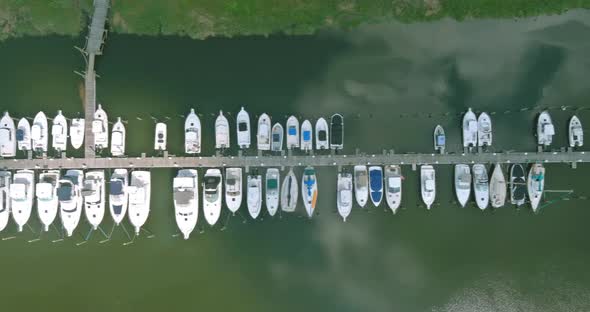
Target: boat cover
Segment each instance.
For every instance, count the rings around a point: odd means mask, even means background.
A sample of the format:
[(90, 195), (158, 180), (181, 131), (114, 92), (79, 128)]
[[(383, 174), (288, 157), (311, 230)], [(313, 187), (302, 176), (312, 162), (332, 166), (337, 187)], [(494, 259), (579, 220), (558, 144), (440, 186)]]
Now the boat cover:
[(113, 195), (119, 195), (123, 194), (123, 182), (120, 180), (114, 180), (116, 181), (111, 181), (109, 189), (110, 194)]
[(326, 141), (327, 139), (326, 131), (324, 130), (320, 130), (318, 133), (318, 140), (322, 141)]
[(267, 189), (277, 189), (278, 185), (278, 181), (276, 179), (272, 178), (267, 180), (267, 186), (266, 184)]
[(545, 135), (554, 135), (555, 133), (554, 126), (551, 124), (545, 124), (543, 127), (543, 131)]
[(427, 180), (425, 183), (425, 189), (428, 191), (433, 191), (435, 187), (434, 181), (432, 180)]
[(24, 130), (19, 128), (19, 129), (16, 130), (16, 137), (17, 141), (22, 141), (24, 140), (25, 132)]
[(304, 142), (305, 141), (310, 141), (311, 139), (311, 131), (304, 131), (302, 134)]
[(382, 188), (382, 176), (381, 172), (377, 170), (374, 170), (370, 172), (370, 185), (372, 190), (375, 191), (380, 191)]
[(113, 205), (113, 211), (115, 215), (120, 215), (122, 212), (122, 205)]
[(67, 201), (71, 200), (72, 196), (72, 186), (68, 184), (62, 184), (57, 190), (57, 194), (59, 201)]
[(437, 145), (442, 146), (444, 146), (446, 142), (446, 137), (443, 135), (437, 135)]

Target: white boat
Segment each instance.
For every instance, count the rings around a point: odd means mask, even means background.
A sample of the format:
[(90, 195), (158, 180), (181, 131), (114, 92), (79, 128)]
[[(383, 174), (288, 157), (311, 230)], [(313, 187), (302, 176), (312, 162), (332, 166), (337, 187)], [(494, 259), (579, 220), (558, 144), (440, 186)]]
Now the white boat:
[(222, 172), (218, 169), (208, 169), (205, 174), (203, 178), (203, 206), (204, 216), (208, 224), (212, 226), (215, 225), (219, 218), (221, 213), (222, 197)]
[(6, 227), (8, 223), (10, 217), (11, 203), (10, 196), (11, 174), (9, 171), (0, 171), (0, 227), (0, 231), (3, 231)]
[(84, 212), (87, 220), (94, 230), (96, 230), (104, 218), (105, 212), (105, 201), (106, 197), (105, 193), (106, 187), (105, 174), (103, 170), (94, 170), (92, 171), (86, 172), (81, 193), (83, 197), (84, 205)]
[(423, 201), (426, 205), (428, 210), (430, 209), (435, 200), (436, 194), (436, 185), (435, 170), (433, 166), (429, 165), (422, 165), (420, 175), (421, 173), (421, 196)]
[(443, 128), (441, 125), (437, 125), (435, 128), (433, 136), (434, 140), (434, 149), (439, 152), (443, 154), (446, 146), (446, 136)]
[(271, 146), (271, 121), (269, 116), (265, 112), (258, 118), (257, 137), (257, 146), (258, 150), (270, 150)]
[(280, 189), (279, 188), (280, 178), (280, 174), (278, 169), (274, 168), (269, 168), (266, 173), (265, 182), (266, 180), (266, 207), (268, 211), (270, 216), (274, 216), (278, 208), (279, 204)]
[(155, 128), (154, 145), (154, 149), (157, 151), (164, 151), (166, 150), (167, 138), (167, 127), (165, 123), (157, 123)]
[[(184, 139), (185, 153), (190, 154), (197, 154), (201, 152), (201, 124), (200, 119), (193, 109), (191, 108), (189, 113), (185, 120), (184, 129)], [(217, 129), (217, 121), (216, 124), (216, 141), (218, 136)]]
[(225, 174), (225, 201), (228, 208), (234, 215), (237, 212), (241, 205), (242, 199), (242, 168), (227, 168)]
[(515, 164), (511, 166), (510, 173), (510, 189), (511, 203), (515, 205), (520, 206), (524, 204), (526, 200), (527, 188), (526, 181), (526, 177), (524, 169), (521, 164)]
[(37, 113), (34, 119), (31, 129), (31, 137), (33, 146), (33, 150), (39, 153), (42, 152), (47, 152), (48, 148), (48, 124), (47, 119), (45, 114), (41, 111), (42, 112)]
[(98, 108), (96, 110), (94, 114), (94, 119), (92, 122), (92, 130), (94, 137), (94, 143), (95, 149), (103, 149), (108, 147), (108, 137), (109, 133), (108, 129), (108, 118), (106, 112), (102, 108), (101, 104), (98, 104)]
[(295, 175), (291, 167), (282, 184), (281, 189), (281, 210), (285, 212), (294, 212), (296, 208), (297, 204), (298, 196), (298, 183)]
[(384, 176), (386, 197), (386, 201), (389, 207), (395, 215), (397, 210), (400, 206), (402, 198), (402, 182), (401, 167), (396, 165), (389, 165), (384, 167)]
[(69, 131), (70, 133), (70, 140), (71, 144), (74, 149), (79, 149), (82, 145), (84, 140), (85, 124), (85, 119), (81, 118), (73, 118), (71, 122)]
[(492, 208), (499, 208), (505, 205), (506, 198), (507, 192), (506, 181), (500, 164), (496, 164), (491, 176), (490, 183), (490, 200)]
[(128, 216), (130, 223), (134, 226), (135, 235), (139, 235), (141, 228), (146, 222), (149, 216), (151, 199), (151, 175), (150, 171), (134, 170), (136, 171), (131, 172), (131, 179), (128, 192), (129, 196), (128, 211)]
[(113, 125), (111, 139), (111, 152), (112, 156), (124, 156), (125, 152), (126, 142), (126, 130), (124, 125), (119, 116), (117, 122)]
[(531, 206), (534, 212), (537, 212), (539, 208), (539, 204), (541, 200), (544, 189), (544, 183), (545, 169), (542, 164), (537, 163), (533, 164), (529, 172), (527, 188)]
[(286, 136), (287, 149), (291, 149), (298, 148), (300, 143), (299, 130), (299, 123), (298, 119), (294, 116), (290, 116), (287, 121), (286, 126), (287, 129)]
[(463, 135), (463, 147), (473, 147), (477, 146), (478, 140), (478, 123), (476, 117), (470, 107), (463, 117), (462, 127)]
[(330, 149), (343, 149), (344, 127), (343, 116), (339, 114), (335, 114), (331, 116), (330, 127)]
[(492, 146), (492, 124), (490, 116), (487, 113), (483, 112), (478, 117), (478, 147), (488, 146)]
[(356, 201), (358, 205), (362, 208), (366, 205), (368, 198), (368, 173), (366, 165), (356, 165), (353, 170), (354, 174), (355, 194)]
[(109, 187), (109, 210), (115, 224), (118, 225), (122, 222), (126, 214), (128, 206), (128, 173), (127, 169), (115, 169), (110, 178)]
[(489, 180), (487, 170), (484, 164), (474, 164), (473, 167), (473, 179), (474, 195), (476, 202), (477, 206), (482, 210), (486, 209), (489, 203)]
[(250, 121), (249, 114), (245, 111), (243, 107), (242, 107), (236, 118), (237, 128), (237, 138), (238, 146), (243, 149), (250, 147), (251, 138), (250, 129)]
[(550, 116), (547, 111), (543, 111), (538, 117), (537, 126), (537, 135), (538, 145), (549, 146), (552, 142), (552, 138), (555, 133), (555, 129)]
[(569, 141), (570, 147), (574, 147), (578, 146), (579, 147), (583, 146), (583, 130), (582, 125), (580, 121), (577, 116), (574, 115), (570, 120), (568, 130), (569, 128)]
[(347, 217), (351, 214), (353, 200), (352, 195), (353, 189), (352, 174), (346, 172), (342, 172), (338, 174), (337, 185), (337, 207), (338, 211), (344, 222), (346, 222)]
[(325, 149), (329, 149), (329, 133), (327, 121), (323, 118), (319, 118), (316, 122), (315, 129), (316, 145), (316, 149), (319, 150)]
[(50, 226), (54, 221), (57, 216), (58, 210), (58, 206), (57, 187), (60, 176), (59, 170), (50, 170), (40, 174), (39, 181), (36, 185), (37, 210), (40, 221), (43, 226), (44, 231), (48, 231)]
[(260, 175), (249, 175), (247, 179), (247, 205), (250, 216), (254, 219), (256, 219), (260, 213), (261, 209), (262, 193), (262, 179)]
[(216, 148), (220, 149), (225, 148), (230, 148), (230, 134), (229, 123), (226, 117), (224, 116), (222, 111), (221, 111), (215, 122), (215, 130)]
[(83, 174), (82, 170), (67, 170), (66, 174), (59, 180), (57, 192), (61, 222), (63, 227), (66, 232), (66, 236), (70, 237), (78, 225), (81, 217), (83, 200), (81, 193)]
[(469, 199), (471, 191), (471, 183), (472, 179), (471, 172), (469, 165), (463, 164), (456, 164), (454, 172), (454, 183), (456, 196), (459, 203), (464, 208)]
[(64, 151), (67, 149), (68, 128), (66, 119), (63, 115), (61, 110), (58, 110), (58, 114), (56, 116), (53, 120), (52, 131), (52, 146), (57, 152)]
[(31, 132), (31, 128), (30, 124), (26, 118), (21, 118), (17, 124), (16, 135), (18, 150), (25, 151), (31, 150), (32, 148)]
[(192, 169), (180, 169), (173, 181), (173, 197), (175, 212), (175, 219), (178, 227), (182, 234), (184, 239), (188, 239), (190, 235), (196, 226), (198, 219), (198, 208), (199, 204), (198, 195), (198, 175), (196, 170)]
[(17, 226), (19, 232), (21, 232), (23, 227), (28, 221), (32, 212), (33, 202), (33, 198), (35, 193), (34, 172), (30, 170), (19, 170), (14, 174), (12, 183), (10, 187), (11, 208), (12, 216)]
[(370, 196), (371, 200), (375, 207), (379, 206), (383, 197), (383, 169), (379, 166), (369, 166), (369, 178)]
[(302, 178), (302, 197), (307, 214), (309, 218), (312, 218), (317, 203), (318, 191), (317, 180), (316, 173), (314, 168), (307, 166), (304, 170)]
[(278, 151), (282, 151), (283, 147), (283, 140), (284, 130), (281, 124), (277, 123), (275, 123), (272, 128), (272, 134), (271, 132), (272, 137), (271, 146), (271, 150), (276, 152)]
[(4, 115), (0, 120), (0, 157), (8, 158), (9, 157), (16, 157), (16, 149), (17, 145), (15, 124), (7, 111)]
[(301, 139), (300, 146), (301, 150), (305, 151), (309, 151), (313, 149), (313, 131), (312, 126), (309, 120), (304, 120), (304, 121), (301, 125)]

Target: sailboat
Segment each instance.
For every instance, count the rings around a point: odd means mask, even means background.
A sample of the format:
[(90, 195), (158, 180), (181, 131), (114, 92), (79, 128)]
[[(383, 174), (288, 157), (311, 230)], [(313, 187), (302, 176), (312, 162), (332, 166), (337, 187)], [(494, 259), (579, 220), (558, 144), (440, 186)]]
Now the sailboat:
[(11, 202), (10, 196), (11, 174), (9, 171), (0, 171), (0, 227), (0, 231), (3, 231), (6, 227), (10, 218)]
[(216, 224), (220, 216), (221, 211), (222, 199), (222, 175), (220, 169), (208, 169), (205, 174), (203, 180), (203, 209), (205, 218), (208, 224), (212, 226)]
[(330, 149), (343, 149), (343, 142), (344, 134), (343, 129), (344, 125), (343, 120), (343, 116), (339, 114), (335, 114), (331, 116), (330, 129)]
[(287, 144), (287, 149), (291, 149), (298, 148), (300, 143), (299, 130), (299, 122), (295, 116), (290, 116), (287, 121), (286, 125), (287, 131), (287, 136), (286, 140)]
[(31, 128), (30, 124), (26, 118), (21, 118), (18, 123), (16, 131), (16, 138), (17, 142), (18, 150), (25, 151), (31, 150), (32, 148), (31, 132)]
[(279, 188), (280, 174), (278, 169), (274, 168), (269, 168), (266, 173), (266, 178), (265, 176), (266, 184), (266, 207), (268, 211), (270, 216), (274, 216), (278, 208), (279, 204), (279, 199), (280, 193)]
[(345, 223), (347, 218), (350, 214), (352, 209), (352, 194), (353, 190), (352, 183), (353, 178), (351, 173), (345, 172), (338, 173), (337, 186), (337, 210)]
[(538, 163), (532, 165), (530, 171), (529, 171), (527, 188), (530, 201), (533, 212), (537, 212), (539, 208), (539, 204), (541, 200), (544, 189), (545, 177), (545, 169), (542, 164)]
[(547, 111), (542, 111), (538, 118), (537, 125), (537, 135), (538, 145), (545, 146), (549, 146), (552, 142), (552, 138), (555, 133), (555, 129), (550, 116)]
[(425, 203), (428, 209), (430, 209), (435, 200), (436, 194), (436, 187), (435, 170), (433, 166), (429, 165), (421, 165), (421, 194), (423, 202)]
[(52, 132), (52, 145), (55, 150), (59, 152), (61, 151), (65, 151), (67, 147), (67, 143), (68, 131), (67, 121), (63, 115), (61, 110), (58, 110), (57, 116), (53, 119)]
[(578, 146), (579, 147), (583, 146), (583, 130), (582, 125), (580, 121), (577, 116), (574, 115), (570, 120), (568, 130), (569, 128), (569, 143), (570, 147), (574, 147)]
[(254, 219), (256, 219), (260, 213), (261, 209), (262, 193), (262, 184), (260, 175), (249, 175), (247, 179), (247, 205), (250, 216)]
[(94, 143), (95, 149), (103, 149), (108, 147), (108, 133), (109, 135), (108, 126), (108, 120), (106, 112), (102, 108), (101, 104), (98, 104), (98, 108), (96, 110), (94, 114), (94, 118), (92, 122), (92, 132), (94, 136)]
[(281, 210), (285, 212), (294, 212), (296, 208), (298, 196), (298, 183), (295, 175), (292, 168), (291, 168), (285, 178), (281, 187)]
[(164, 123), (157, 123), (155, 128), (154, 145), (154, 149), (157, 151), (164, 151), (166, 150), (167, 138), (167, 125)]
[(323, 118), (319, 118), (316, 122), (315, 128), (316, 144), (316, 149), (319, 150), (325, 149), (329, 149), (328, 134), (328, 126), (327, 121)]
[(67, 170), (66, 174), (58, 182), (57, 194), (59, 203), (59, 208), (62, 225), (66, 232), (66, 236), (68, 237), (72, 236), (73, 232), (78, 225), (82, 212), (82, 201), (83, 201), (81, 193), (83, 174), (82, 170)]
[(442, 126), (438, 124), (435, 128), (433, 138), (434, 136), (434, 149), (439, 152), (443, 154), (446, 146), (446, 138), (444, 130)]
[(476, 117), (470, 107), (464, 116), (462, 124), (463, 130), (463, 146), (466, 148), (474, 147), (477, 146), (478, 140), (478, 125)]
[(59, 170), (51, 170), (40, 173), (39, 181), (36, 185), (37, 210), (40, 221), (43, 226), (44, 231), (48, 231), (50, 226), (54, 221), (58, 212), (58, 203), (57, 190), (58, 182), (60, 178), (60, 174)]
[(312, 126), (309, 120), (304, 120), (304, 121), (301, 126), (301, 142), (300, 144), (301, 150), (305, 151), (309, 151), (313, 149), (313, 143)]
[[(201, 124), (200, 119), (195, 112), (193, 108), (191, 108), (189, 113), (185, 120), (184, 129), (185, 149), (185, 153), (190, 154), (197, 154), (201, 152)], [(216, 137), (217, 135), (217, 122), (216, 124)]]
[(402, 198), (402, 182), (401, 167), (396, 165), (389, 165), (385, 166), (384, 175), (385, 186), (386, 196), (386, 201), (389, 207), (395, 215), (397, 210), (400, 206)]
[(236, 120), (237, 124), (237, 138), (238, 146), (243, 149), (249, 148), (251, 140), (250, 127), (250, 120), (249, 115), (242, 106), (241, 109), (237, 116)]
[(353, 169), (354, 174), (355, 194), (356, 201), (358, 205), (362, 208), (365, 206), (368, 199), (368, 176), (367, 167), (363, 165), (354, 166), (354, 171)]
[(375, 207), (379, 206), (383, 197), (383, 169), (379, 166), (369, 166), (369, 175), (370, 197), (372, 202)]
[(465, 164), (456, 164), (454, 172), (454, 179), (455, 191), (459, 204), (464, 208), (466, 204), (469, 199), (471, 191), (471, 183), (472, 179), (470, 167)]
[(486, 209), (489, 203), (489, 182), (488, 175), (486, 167), (482, 164), (474, 164), (473, 167), (473, 176), (474, 194), (476, 201), (478, 207), (482, 210)]
[(225, 174), (225, 201), (228, 208), (234, 215), (237, 212), (241, 205), (242, 199), (242, 168), (227, 168)]
[(119, 225), (123, 220), (127, 211), (128, 205), (128, 194), (127, 190), (128, 186), (128, 173), (127, 169), (115, 169), (110, 179), (109, 188), (109, 209), (115, 225)]
[(136, 171), (131, 172), (131, 179), (128, 192), (129, 194), (128, 201), (128, 216), (130, 223), (134, 226), (135, 236), (139, 235), (141, 228), (146, 222), (149, 216), (151, 199), (151, 175), (150, 171), (134, 170)]
[(498, 208), (504, 206), (507, 194), (506, 183), (502, 169), (500, 163), (496, 164), (491, 176), (490, 183), (490, 200), (492, 208)]
[(48, 124), (47, 119), (45, 114), (41, 111), (41, 112), (37, 113), (34, 119), (31, 129), (31, 137), (33, 146), (33, 150), (39, 153), (47, 152), (48, 148)]
[(21, 232), (23, 227), (28, 221), (32, 212), (33, 202), (33, 197), (35, 192), (34, 187), (34, 172), (30, 170), (20, 170), (15, 173), (11, 186), (10, 184), (11, 211), (13, 218), (17, 226), (19, 232)]
[(492, 146), (492, 124), (490, 116), (487, 113), (483, 112), (478, 117), (478, 147), (488, 146)]
[(81, 118), (73, 118), (71, 122), (69, 131), (70, 133), (70, 140), (71, 144), (74, 149), (79, 149), (82, 145), (84, 140), (85, 124), (85, 119)]
[(8, 158), (9, 157), (16, 157), (16, 149), (17, 145), (15, 124), (7, 111), (4, 115), (0, 120), (0, 157)]
[(281, 124), (276, 122), (273, 126), (272, 131), (272, 135), (271, 150), (275, 152), (282, 151), (283, 147), (283, 134), (284, 130)]
[(257, 139), (257, 144), (258, 150), (270, 150), (271, 146), (271, 121), (269, 116), (265, 112), (258, 118)]
[(95, 231), (103, 220), (105, 212), (105, 199), (106, 197), (105, 192), (106, 186), (105, 175), (103, 170), (94, 170), (92, 171), (86, 172), (82, 190), (81, 193), (83, 197), (85, 215), (88, 222)]
[(520, 206), (524, 204), (526, 200), (527, 189), (525, 172), (523, 166), (519, 164), (512, 164), (510, 171), (510, 193), (511, 203), (515, 205)]
[(198, 178), (197, 171), (193, 169), (180, 169), (173, 181), (173, 197), (175, 212), (175, 219), (178, 227), (182, 234), (184, 239), (188, 239), (190, 235), (196, 226), (198, 219)]
[(318, 193), (317, 179), (315, 169), (309, 166), (304, 169), (302, 180), (302, 196), (304, 204), (308, 216), (310, 219), (313, 215), (316, 206)]
[(114, 156), (124, 156), (125, 152), (126, 130), (124, 125), (119, 116), (117, 120), (112, 129), (111, 144), (111, 154)]
[(224, 116), (222, 111), (220, 111), (219, 115), (216, 119), (215, 124), (215, 129), (216, 149), (230, 148), (230, 134), (229, 123), (226, 117)]

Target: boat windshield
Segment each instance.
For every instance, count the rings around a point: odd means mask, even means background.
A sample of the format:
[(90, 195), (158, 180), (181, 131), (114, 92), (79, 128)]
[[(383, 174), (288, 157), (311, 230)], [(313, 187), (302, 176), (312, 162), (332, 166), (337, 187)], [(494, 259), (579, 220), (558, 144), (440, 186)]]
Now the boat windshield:
[(377, 170), (374, 170), (370, 172), (370, 179), (371, 189), (376, 190), (376, 191), (381, 190), (382, 186), (382, 177), (381, 172)]
[(388, 192), (393, 193), (399, 193), (401, 190), (401, 180), (398, 178), (394, 178), (392, 177), (388, 179)]
[(193, 201), (194, 197), (194, 190), (192, 189), (176, 189), (173, 194), (174, 200), (177, 205), (181, 207), (185, 207), (187, 206)]
[(320, 130), (318, 133), (318, 140), (322, 141), (326, 141), (327, 139), (327, 135), (326, 130)]
[(303, 135), (303, 140), (306, 141), (310, 141), (311, 139), (311, 131), (304, 131), (302, 135)]
[(208, 176), (204, 178), (205, 189), (207, 194), (212, 194), (216, 193), (217, 186), (219, 185), (220, 181), (220, 177), (216, 176)]
[(239, 122), (238, 124), (238, 128), (240, 132), (248, 131), (248, 126), (246, 122)]
[(281, 135), (277, 133), (276, 133), (272, 135), (273, 139), (273, 142), (280, 142), (281, 138)]
[(297, 131), (295, 126), (294, 125), (290, 125), (292, 126), (289, 126), (288, 131), (288, 135), (294, 136), (297, 135)]

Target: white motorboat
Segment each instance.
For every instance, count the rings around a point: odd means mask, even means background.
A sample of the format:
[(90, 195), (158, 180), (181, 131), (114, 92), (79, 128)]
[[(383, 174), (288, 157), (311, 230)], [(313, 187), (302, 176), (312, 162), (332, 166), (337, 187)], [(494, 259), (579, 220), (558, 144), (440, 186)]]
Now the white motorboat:
[(92, 132), (94, 136), (94, 143), (95, 149), (104, 149), (108, 147), (108, 139), (109, 133), (108, 118), (106, 112), (102, 108), (101, 104), (98, 104), (98, 108), (96, 110), (94, 114), (94, 119), (92, 122)]
[[(191, 108), (189, 113), (185, 120), (184, 131), (185, 153), (190, 154), (197, 154), (201, 152), (201, 124), (200, 119), (193, 109)], [(217, 121), (216, 124), (216, 141), (218, 136), (217, 129)]]
[(290, 116), (287, 121), (286, 126), (287, 130), (286, 135), (287, 149), (291, 149), (298, 148), (300, 143), (299, 130), (299, 123), (298, 119), (294, 116)]
[(285, 178), (282, 184), (281, 189), (281, 210), (284, 212), (294, 212), (296, 208), (297, 204), (298, 196), (298, 183), (295, 175), (292, 168), (291, 168)]
[(216, 149), (230, 148), (230, 134), (229, 123), (226, 117), (224, 116), (222, 111), (221, 111), (215, 122), (215, 129)]
[(47, 119), (45, 114), (41, 111), (42, 112), (37, 113), (34, 119), (31, 129), (31, 137), (33, 146), (33, 150), (39, 153), (43, 152), (47, 152), (48, 148), (48, 124)]
[(302, 196), (304, 204), (308, 217), (312, 218), (316, 206), (318, 194), (318, 190), (316, 173), (314, 168), (309, 166), (304, 169), (302, 180)]
[(478, 123), (476, 117), (470, 107), (463, 117), (462, 127), (463, 135), (463, 146), (466, 148), (474, 147), (477, 146), (478, 140)]
[(19, 170), (14, 174), (12, 183), (10, 187), (11, 208), (12, 216), (18, 228), (18, 232), (21, 232), (23, 227), (28, 221), (32, 212), (35, 181), (34, 178), (34, 172), (30, 170)]
[(313, 149), (313, 134), (312, 126), (309, 120), (304, 120), (304, 121), (301, 125), (301, 139), (300, 146), (301, 150), (305, 151), (309, 151)]
[(198, 193), (198, 175), (196, 170), (192, 169), (180, 169), (173, 181), (173, 196), (175, 212), (175, 219), (178, 227), (182, 234), (184, 239), (188, 239), (190, 235), (196, 226), (198, 219), (198, 208), (199, 204)]
[(421, 165), (421, 196), (423, 201), (426, 205), (428, 210), (430, 209), (435, 200), (436, 194), (436, 185), (435, 170), (433, 166), (429, 165)]
[(59, 208), (61, 221), (67, 237), (71, 237), (74, 231), (77, 227), (81, 218), (83, 201), (81, 193), (82, 185), (84, 176), (82, 170), (67, 170), (66, 174), (58, 182), (57, 194), (59, 203)]
[(319, 150), (325, 149), (329, 149), (329, 141), (328, 126), (327, 121), (323, 118), (319, 118), (316, 122), (315, 129), (316, 145), (316, 149)]
[(128, 214), (129, 221), (133, 225), (136, 236), (139, 235), (141, 228), (146, 222), (149, 216), (151, 199), (151, 175), (150, 171), (144, 171), (136, 170), (131, 173), (131, 179), (128, 192), (129, 193)]
[(205, 174), (203, 178), (203, 209), (205, 218), (208, 224), (212, 226), (215, 225), (219, 218), (221, 213), (222, 197), (222, 172), (218, 169), (208, 169)]
[(106, 187), (105, 174), (103, 170), (95, 170), (86, 172), (81, 193), (83, 197), (85, 217), (94, 230), (96, 230), (104, 218), (105, 212), (105, 201), (106, 197), (105, 193)]
[(401, 167), (396, 165), (389, 165), (384, 167), (384, 175), (386, 198), (387, 204), (394, 214), (400, 206), (402, 198), (402, 182)]
[(124, 125), (119, 116), (117, 122), (113, 125), (111, 139), (111, 152), (112, 156), (124, 156), (125, 152), (126, 142), (126, 130)]
[(379, 166), (369, 166), (369, 176), (370, 196), (371, 200), (375, 207), (377, 207), (380, 205), (383, 195), (383, 169)]
[(491, 146), (492, 144), (492, 124), (490, 116), (487, 113), (483, 112), (478, 117), (478, 147)]
[(583, 130), (582, 125), (580, 121), (577, 116), (574, 115), (570, 120), (568, 130), (569, 128), (569, 141), (570, 147), (574, 147), (578, 146), (579, 147), (583, 146)]
[(270, 150), (271, 146), (271, 121), (269, 116), (265, 112), (258, 118), (257, 137), (257, 146), (258, 150)]
[(31, 150), (32, 148), (31, 132), (31, 128), (30, 124), (26, 118), (21, 118), (17, 124), (16, 135), (18, 150), (25, 151)]
[(537, 126), (537, 135), (538, 145), (549, 146), (552, 142), (552, 138), (555, 133), (555, 129), (550, 116), (547, 111), (543, 111), (538, 117)]
[(48, 231), (50, 226), (54, 221), (57, 216), (58, 210), (58, 206), (57, 187), (60, 176), (59, 170), (49, 170), (40, 174), (39, 181), (36, 185), (37, 210), (40, 221), (43, 226), (44, 231)]
[(8, 158), (9, 157), (16, 157), (16, 149), (17, 145), (15, 124), (7, 111), (4, 115), (0, 120), (0, 157)]
[(358, 205), (362, 208), (366, 205), (368, 198), (368, 173), (366, 165), (358, 165), (354, 167), (354, 171), (353, 169), (354, 174), (355, 194), (356, 201)]
[(157, 151), (164, 151), (166, 150), (167, 138), (167, 125), (164, 123), (157, 123), (155, 128), (154, 145), (154, 149)]
[(284, 130), (281, 124), (279, 123), (275, 123), (272, 128), (272, 134), (271, 132), (272, 137), (271, 146), (271, 150), (276, 152), (281, 151), (282, 151), (283, 147), (283, 140)]
[(11, 174), (9, 171), (0, 171), (0, 227), (0, 231), (3, 231), (6, 227), (8, 223), (10, 217), (11, 203), (10, 196)]
[(352, 209), (352, 204), (353, 200), (352, 196), (353, 189), (352, 174), (347, 172), (338, 173), (337, 186), (337, 210), (345, 223), (347, 218), (350, 214)]
[(249, 114), (245, 111), (243, 107), (242, 107), (236, 118), (237, 126), (237, 138), (238, 146), (243, 149), (250, 147), (251, 138), (250, 129), (250, 121)]
[(335, 114), (331, 116), (330, 129), (330, 145), (331, 149), (343, 149), (344, 127), (343, 116), (339, 114)]
[(491, 176), (490, 183), (490, 200), (492, 208), (499, 208), (504, 206), (506, 199), (507, 192), (506, 181), (500, 163), (496, 164)]
[(242, 168), (227, 168), (225, 174), (225, 201), (228, 208), (234, 215), (237, 212), (241, 205), (242, 199)]
[(513, 164), (510, 169), (510, 189), (511, 203), (515, 205), (520, 206), (524, 204), (526, 200), (527, 188), (525, 171), (521, 164)]
[(529, 171), (527, 188), (530, 201), (533, 212), (537, 212), (539, 208), (539, 204), (541, 200), (544, 189), (544, 185), (545, 169), (542, 164), (538, 163), (532, 165), (530, 171)]
[(441, 125), (437, 125), (435, 128), (433, 136), (434, 140), (434, 148), (435, 150), (441, 152), (439, 153), (444, 153), (446, 145), (446, 136), (443, 128)]
[(128, 173), (127, 169), (115, 169), (110, 178), (109, 187), (109, 207), (110, 213), (114, 221), (115, 225), (119, 225), (123, 220), (126, 214), (128, 206)]
[(262, 179), (260, 175), (249, 175), (247, 179), (247, 205), (250, 216), (254, 219), (256, 219), (260, 213), (261, 209), (262, 193)]
[(474, 194), (476, 201), (477, 206), (482, 210), (486, 209), (489, 203), (489, 180), (487, 170), (484, 164), (474, 164), (473, 167), (473, 180)]
[(74, 149), (78, 149), (82, 146), (84, 139), (85, 123), (85, 119), (81, 118), (73, 118), (71, 122), (69, 131), (70, 133), (70, 140), (71, 144)]
[(266, 173), (265, 182), (266, 180), (266, 206), (270, 216), (274, 216), (279, 206), (279, 202), (280, 190), (279, 191), (280, 175), (279, 170), (275, 168), (269, 168)]
[(469, 165), (463, 164), (455, 164), (454, 181), (455, 191), (459, 204), (464, 208), (469, 199), (471, 191), (471, 183), (472, 179), (471, 172)]
[(63, 115), (61, 110), (58, 110), (57, 116), (53, 119), (52, 132), (52, 146), (57, 152), (64, 151), (67, 149), (68, 128), (66, 119)]

